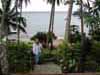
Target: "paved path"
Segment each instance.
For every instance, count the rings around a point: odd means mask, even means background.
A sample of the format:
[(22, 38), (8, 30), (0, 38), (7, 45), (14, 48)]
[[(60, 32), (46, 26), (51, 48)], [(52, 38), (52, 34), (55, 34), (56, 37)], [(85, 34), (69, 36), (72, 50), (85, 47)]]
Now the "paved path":
[(51, 63), (46, 63), (48, 64), (35, 65), (34, 71), (29, 72), (31, 73), (20, 74), (22, 73), (18, 74), (12, 74), (15, 75), (100, 75), (100, 73), (72, 73), (62, 74), (61, 69), (58, 65)]
[(48, 64), (35, 65), (34, 71), (31, 72), (33, 73), (37, 74), (36, 73), (42, 74), (46, 73), (44, 74), (62, 74), (61, 69), (58, 65), (51, 63), (46, 63)]
[(48, 64), (44, 63), (46, 64), (36, 65), (34, 66), (34, 70), (31, 70), (31, 72), (26, 74), (14, 74), (17, 75), (62, 75), (62, 73), (61, 68), (57, 65), (53, 63), (46, 63)]

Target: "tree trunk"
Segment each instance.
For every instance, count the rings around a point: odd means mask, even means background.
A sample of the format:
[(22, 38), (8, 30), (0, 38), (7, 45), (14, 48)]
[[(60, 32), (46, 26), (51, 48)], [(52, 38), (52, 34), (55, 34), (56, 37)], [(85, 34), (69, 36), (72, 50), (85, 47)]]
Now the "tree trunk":
[(53, 10), (52, 13), (53, 11), (52, 16), (52, 25), (51, 23), (52, 27), (51, 30), (53, 34), (54, 27), (54, 23), (55, 13), (55, 2), (54, 2), (53, 6)]
[(84, 52), (83, 47), (86, 47), (84, 45), (84, 41), (85, 37), (84, 39), (85, 34), (84, 33), (84, 29), (83, 16), (83, 2), (84, 1), (80, 0), (80, 12), (81, 24), (81, 53), (80, 66), (79, 68), (80, 72), (84, 72), (84, 61), (85, 63), (83, 55)]
[(51, 30), (53, 22), (53, 17), (55, 5), (54, 1), (51, 8), (50, 20), (49, 24), (49, 28), (48, 32), (51, 32)]
[[(55, 9), (55, 0), (54, 0), (52, 4), (51, 12), (50, 19), (49, 28), (48, 32), (51, 33), (51, 37), (50, 48), (52, 51), (53, 45), (53, 35), (52, 37), (54, 26), (54, 21)], [(49, 35), (49, 37), (50, 37), (50, 36)]]
[[(8, 66), (7, 53), (6, 47), (2, 44), (2, 41), (0, 41), (0, 67), (1, 71), (0, 72), (2, 72), (1, 75), (9, 75), (8, 70), (9, 70)], [(6, 14), (5, 16), (6, 12), (6, 10), (7, 0), (3, 0), (0, 2), (2, 2), (4, 10), (2, 16), (0, 28), (0, 40), (2, 40), (2, 38), (5, 34), (3, 27), (5, 23)]]
[(48, 31), (47, 40), (47, 47), (49, 47), (49, 36), (50, 38), (49, 34), (51, 31), (51, 27), (52, 19), (52, 15), (53, 11), (52, 13), (53, 9), (53, 5), (52, 4), (50, 15), (49, 27)]
[(69, 6), (67, 15), (66, 20), (65, 33), (65, 41), (68, 42), (69, 42), (70, 29), (71, 19), (72, 12), (73, 6), (73, 0), (70, 0), (69, 3), (70, 3)]
[(83, 18), (83, 2), (84, 1), (80, 0), (81, 4), (80, 2), (80, 12), (81, 24), (81, 33), (83, 36), (84, 31), (84, 27)]
[[(17, 27), (18, 25), (17, 30), (17, 42), (19, 46), (20, 43), (20, 30), (18, 24)], [(20, 17), (22, 17), (22, 5), (21, 3), (20, 10)], [(21, 23), (20, 19), (18, 22), (20, 26), (21, 24), (19, 23)], [(18, 12), (18, 11), (17, 10), (17, 12)]]
[(4, 26), (3, 28), (4, 24), (5, 18), (6, 16), (5, 15), (6, 11), (5, 13), (6, 6), (5, 8), (6, 4), (6, 0), (4, 1), (5, 0), (1, 0), (2, 5), (4, 9), (3, 12), (1, 21), (0, 28), (0, 43), (2, 43), (2, 38), (4, 35), (4, 28), (3, 30)]
[(53, 9), (52, 13), (53, 11), (52, 16), (52, 22), (51, 27), (52, 25), (51, 29), (52, 35), (51, 39), (52, 37), (51, 44), (51, 51), (53, 48), (53, 35), (54, 31), (53, 33), (54, 27), (54, 22), (55, 10), (55, 1), (53, 5), (54, 6)]
[(0, 44), (0, 67), (2, 74), (0, 74), (1, 75), (9, 75), (8, 70), (9, 72), (8, 62), (7, 58), (7, 54), (6, 47), (4, 45)]
[(3, 75), (1, 65), (0, 63), (0, 75)]
[[(19, 26), (19, 22), (18, 18), (16, 22), (17, 26), (17, 45), (19, 45), (20, 35)], [(17, 8), (18, 4), (18, 0), (15, 1), (16, 12), (18, 12), (18, 6)], [(17, 18), (17, 15), (16, 16)]]

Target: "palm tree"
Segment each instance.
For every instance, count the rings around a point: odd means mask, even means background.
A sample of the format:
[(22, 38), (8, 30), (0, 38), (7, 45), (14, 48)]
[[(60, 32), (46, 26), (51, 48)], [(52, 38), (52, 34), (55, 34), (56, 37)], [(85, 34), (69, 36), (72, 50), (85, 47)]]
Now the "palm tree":
[[(20, 30), (21, 30), (21, 31), (26, 33), (25, 29), (26, 25), (26, 21), (24, 17), (20, 17), (20, 13), (16, 12), (15, 13), (15, 8), (14, 6), (11, 10), (11, 4), (10, 0), (9, 1), (9, 2), (6, 9), (6, 15), (5, 13), (6, 17), (4, 21), (5, 21), (5, 22), (4, 26), (1, 27), (5, 28), (4, 31), (5, 35), (3, 36), (7, 36), (11, 33), (11, 29), (12, 27), (15, 31), (17, 29), (17, 25), (16, 21), (20, 21), (21, 23), (18, 25)], [(0, 20), (3, 13), (3, 10), (5, 9), (1, 8), (0, 9)], [(16, 17), (17, 14), (18, 17)]]
[(81, 32), (82, 36), (84, 32), (84, 28), (83, 17), (83, 2), (84, 1), (80, 0), (80, 12), (81, 24)]
[(78, 15), (80, 17), (81, 23), (81, 56), (79, 70), (80, 72), (84, 72), (84, 64), (85, 60), (84, 62), (85, 56), (84, 49), (85, 45), (84, 47), (85, 36), (84, 29), (84, 24), (83, 17), (84, 13), (85, 13), (87, 12), (83, 11), (83, 7), (84, 3), (83, 5), (83, 0), (78, 0), (77, 4), (80, 5), (80, 9), (73, 14), (74, 15)]
[[(8, 64), (7, 55), (6, 51), (7, 51), (5, 46), (3, 45), (2, 41), (1, 41), (0, 42), (0, 69), (1, 71), (0, 72), (2, 72), (1, 75), (8, 75), (9, 74), (8, 71)], [(2, 5), (4, 9), (3, 12), (1, 20), (0, 29), (0, 40), (3, 40), (2, 39), (3, 35), (4, 37), (4, 32), (2, 31), (4, 31), (3, 27), (5, 23), (6, 14), (5, 16), (6, 11), (6, 7), (8, 2), (6, 1), (8, 0), (1, 0)]]
[(86, 47), (84, 45), (85, 34), (84, 33), (84, 28), (83, 15), (83, 2), (84, 1), (80, 0), (80, 13), (81, 25), (81, 53), (80, 66), (79, 68), (80, 72), (84, 72), (84, 61), (85, 63), (84, 58), (85, 60), (84, 53), (84, 48), (82, 47)]
[[(22, 6), (24, 1), (26, 5), (31, 1), (29, 0), (15, 0), (15, 2), (16, 12), (18, 12), (18, 7), (20, 10), (20, 18), (22, 15)], [(19, 46), (20, 38), (20, 34), (19, 25), (17, 28), (17, 37), (18, 39), (17, 40)], [(17, 17), (17, 16), (16, 15), (16, 17)], [(20, 24), (20, 21), (19, 22)]]
[[(81, 59), (80, 59), (80, 66), (79, 67), (80, 72), (84, 72), (85, 68), (84, 68), (84, 63), (85, 63), (86, 56), (87, 54), (85, 53), (85, 51), (84, 51), (85, 49), (84, 48), (85, 48), (85, 40), (86, 40), (85, 34), (84, 34), (84, 20), (83, 20), (84, 17), (86, 23), (88, 23), (88, 25), (90, 25), (93, 28), (93, 25), (96, 26), (96, 23), (97, 23), (98, 19), (95, 18), (95, 17), (93, 17), (95, 14), (93, 14), (93, 12), (91, 11), (92, 10), (92, 7), (90, 7), (90, 3), (89, 2), (90, 2), (90, 0), (87, 0), (87, 3), (85, 4), (83, 3), (83, 0), (79, 0), (80, 9), (78, 10), (78, 12), (75, 12), (75, 14), (74, 15), (79, 15), (80, 18), (81, 19)], [(86, 8), (86, 10), (83, 10), (83, 7)], [(94, 10), (96, 9), (93, 7)], [(99, 2), (98, 4), (100, 4)], [(96, 6), (96, 8), (98, 7)], [(94, 19), (95, 21), (93, 21)], [(95, 1), (98, 1), (98, 0)], [(89, 10), (87, 11), (87, 10)], [(94, 2), (94, 1), (93, 1)], [(97, 14), (97, 13), (96, 13)], [(92, 15), (91, 15), (92, 14)], [(93, 16), (92, 16), (93, 15)], [(97, 16), (98, 16), (98, 15)]]
[(54, 26), (54, 22), (55, 10), (55, 4), (60, 5), (60, 2), (62, 2), (62, 0), (48, 0), (46, 1), (52, 5), (51, 9), (50, 18), (48, 33), (52, 36), (50, 37), (51, 39), (51, 48), (52, 50), (53, 42), (52, 37)]
[(68, 42), (69, 42), (69, 37), (70, 39), (69, 34), (70, 36), (70, 30), (71, 18), (73, 6), (73, 0), (67, 0), (65, 3), (65, 4), (69, 4), (67, 16), (66, 21), (65, 34), (65, 41)]
[[(3, 37), (8, 36), (8, 35), (11, 31), (11, 27), (14, 29), (16, 29), (17, 25), (16, 22), (18, 18), (18, 21), (21, 21), (21, 23), (22, 24), (18, 25), (21, 30), (25, 32), (24, 26), (25, 27), (26, 26), (26, 22), (24, 18), (23, 17), (19, 17), (19, 16), (17, 17), (15, 16), (20, 14), (16, 12), (15, 13), (15, 9), (14, 6), (11, 10), (10, 6), (11, 7), (12, 0), (4, 0), (6, 1), (2, 0), (2, 8), (0, 8), (0, 33), (4, 32), (2, 33), (4, 34), (0, 34), (0, 38), (2, 39)], [(0, 67), (1, 71), (0, 72), (2, 72), (2, 74), (7, 75), (9, 75), (8, 70), (8, 66), (7, 55), (6, 51), (7, 52), (5, 45), (1, 44), (0, 45)]]

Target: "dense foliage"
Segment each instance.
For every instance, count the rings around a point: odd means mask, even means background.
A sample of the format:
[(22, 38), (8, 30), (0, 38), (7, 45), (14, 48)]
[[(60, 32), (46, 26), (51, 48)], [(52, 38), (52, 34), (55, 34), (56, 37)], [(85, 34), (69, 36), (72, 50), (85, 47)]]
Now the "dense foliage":
[(70, 28), (70, 37), (69, 35), (70, 39), (69, 37), (69, 42), (72, 43), (80, 42), (81, 40), (81, 32), (80, 34), (78, 25), (71, 25)]
[(60, 56), (59, 61), (60, 66), (61, 65), (63, 73), (64, 72), (77, 72), (78, 68), (79, 61), (80, 57), (80, 45), (78, 43), (75, 45), (69, 45), (65, 43), (61, 45), (60, 46), (58, 50), (59, 50), (58, 54), (59, 53), (58, 55)]
[(34, 65), (33, 62), (34, 61), (33, 58), (31, 50), (31, 47), (32, 49), (31, 45), (24, 43), (20, 43), (20, 44), (18, 47), (16, 43), (11, 43), (13, 44), (8, 44), (8, 53), (9, 67), (11, 72), (26, 72), (31, 70), (29, 69), (32, 69)]

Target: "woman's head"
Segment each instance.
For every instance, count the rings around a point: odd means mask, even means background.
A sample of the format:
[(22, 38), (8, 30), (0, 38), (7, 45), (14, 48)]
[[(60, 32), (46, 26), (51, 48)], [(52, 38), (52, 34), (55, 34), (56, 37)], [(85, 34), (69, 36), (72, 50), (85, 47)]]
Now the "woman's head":
[(39, 42), (39, 40), (37, 39), (35, 39), (36, 44), (40, 43)]

